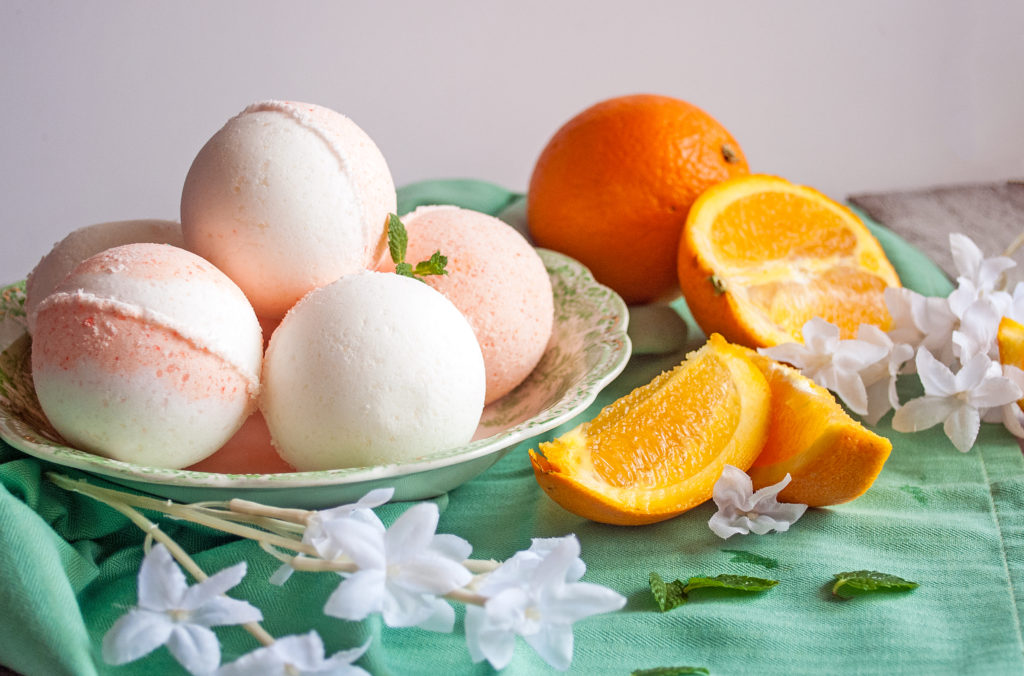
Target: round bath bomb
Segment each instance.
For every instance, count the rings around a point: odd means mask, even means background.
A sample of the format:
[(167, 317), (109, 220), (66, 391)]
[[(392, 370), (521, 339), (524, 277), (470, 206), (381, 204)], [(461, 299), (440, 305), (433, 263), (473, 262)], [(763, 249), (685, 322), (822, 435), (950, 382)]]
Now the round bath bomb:
[(286, 316), (273, 335), (265, 357), (261, 406), (275, 445), (283, 459), (300, 471), (375, 465), (405, 461), (466, 443), (472, 438), (482, 413), (485, 385), (482, 354), (468, 322), (445, 297), (417, 280), (392, 274), (366, 271), (346, 276), (305, 296)]
[(160, 243), (183, 247), (184, 243), (180, 225), (173, 221), (146, 219), (101, 223), (80, 228), (72, 232), (54, 246), (48, 254), (43, 257), (28, 276), (26, 284), (26, 298), (25, 309), (29, 334), (34, 333), (36, 314), (39, 305), (78, 264), (90, 257), (112, 247), (133, 243)]
[(396, 210), (396, 192), (387, 164), (374, 142), (353, 121), (334, 111), (314, 104), (268, 101), (250, 105), (215, 134), (198, 153), (186, 177), (181, 200), (181, 218), (186, 247), (215, 264), (242, 288), (260, 317), (279, 318), (306, 293), (352, 272), (373, 268), (386, 250), (386, 215)]
[(52, 425), (71, 445), (103, 456), (147, 466), (177, 468), (189, 466), (217, 451), (237, 430), (255, 408), (261, 367), (262, 339), (257, 318), (241, 290), (210, 263), (181, 248), (157, 244), (130, 244), (103, 251), (81, 263), (39, 306), (31, 354), (33, 378), (40, 405)]
[[(447, 275), (425, 277), (424, 281), (447, 297), (466, 316), (480, 344), (484, 359), (487, 381), (486, 403), (490, 403), (510, 392), (528, 376), (542, 357), (551, 334), (553, 323), (553, 302), (550, 278), (539, 255), (520, 233), (500, 220), (486, 214), (453, 206), (428, 206), (419, 208), (402, 218), (408, 234), (407, 260), (413, 263), (428, 259), (433, 252), (438, 250), (448, 258)], [(394, 271), (394, 263), (385, 260), (379, 267), (383, 270)]]

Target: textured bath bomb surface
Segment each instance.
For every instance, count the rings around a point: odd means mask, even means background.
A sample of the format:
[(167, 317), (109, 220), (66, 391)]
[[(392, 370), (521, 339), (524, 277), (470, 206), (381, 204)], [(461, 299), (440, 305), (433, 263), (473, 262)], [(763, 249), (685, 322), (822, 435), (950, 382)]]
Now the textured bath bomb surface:
[[(553, 324), (553, 300), (550, 279), (542, 260), (525, 238), (512, 227), (489, 215), (453, 206), (425, 206), (401, 218), (408, 233), (407, 261), (414, 262), (427, 259), (438, 249), (448, 258), (447, 275), (425, 277), (425, 282), (445, 295), (466, 316), (480, 344), (486, 369), (487, 385), (486, 402), (490, 403), (510, 392), (527, 377), (541, 359), (551, 335)], [(394, 271), (394, 262), (386, 261), (380, 265), (381, 270)]]
[(187, 248), (214, 263), (240, 286), (261, 318), (279, 318), (308, 291), (336, 280), (344, 274), (375, 267), (386, 248), (386, 215), (396, 210), (395, 186), (384, 158), (372, 140), (350, 119), (332, 110), (312, 104), (268, 100), (251, 105), (224, 125), (199, 151), (187, 175), (181, 198), (181, 222)]
[(256, 316), (241, 290), (210, 263), (184, 249), (160, 244), (131, 244), (106, 250), (82, 262), (40, 305), (32, 345), (33, 380), (41, 406), (52, 425), (73, 447), (144, 466), (183, 468), (216, 452), (239, 428), (257, 404), (263, 342)]
[(101, 223), (80, 228), (72, 232), (54, 246), (39, 262), (27, 277), (25, 310), (30, 335), (34, 332), (36, 315), (39, 305), (45, 297), (51, 293), (79, 263), (94, 255), (112, 247), (133, 243), (160, 243), (183, 247), (184, 243), (180, 225), (173, 221), (147, 219)]
[(444, 296), (417, 280), (381, 272), (362, 272), (346, 276), (305, 296), (287, 315), (273, 334), (265, 357), (261, 406), (275, 445), (283, 459), (300, 471), (365, 466), (408, 461), (469, 442), (475, 431), (483, 408), (485, 385), (483, 358), (467, 319)]

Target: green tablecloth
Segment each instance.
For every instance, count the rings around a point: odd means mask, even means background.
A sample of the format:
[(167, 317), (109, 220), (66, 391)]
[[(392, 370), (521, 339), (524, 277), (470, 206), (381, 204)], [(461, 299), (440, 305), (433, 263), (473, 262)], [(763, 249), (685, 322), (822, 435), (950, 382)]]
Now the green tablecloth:
[[(705, 505), (667, 522), (633, 529), (591, 523), (562, 510), (537, 488), (523, 443), (485, 473), (438, 500), (443, 510), (439, 531), (461, 535), (474, 545), (474, 558), (505, 558), (529, 545), (530, 538), (577, 533), (588, 569), (584, 580), (607, 585), (629, 598), (623, 611), (578, 622), (572, 674), (617, 674), (664, 665), (705, 666), (714, 674), (975, 674), (1024, 674), (1020, 606), (1024, 596), (1024, 463), (1017, 442), (1000, 427), (985, 424), (976, 447), (968, 454), (957, 453), (938, 428), (913, 435), (895, 434), (884, 420), (878, 430), (893, 440), (893, 452), (877, 483), (861, 499), (835, 508), (810, 510), (788, 533), (718, 539), (706, 526), (714, 507)], [(0, 663), (30, 675), (179, 673), (165, 648), (138, 662), (113, 669), (99, 659), (99, 641), (117, 617), (136, 602), (135, 580), (142, 553), (142, 535), (121, 516), (86, 497), (69, 494), (41, 479), (44, 464), (0, 444)], [(232, 593), (262, 608), (267, 631), (276, 636), (318, 630), (330, 653), (374, 640), (360, 664), (373, 674), (490, 673), (487, 663), (472, 665), (464, 641), (460, 609), (455, 632), (447, 635), (412, 629), (391, 630), (374, 618), (358, 624), (325, 617), (319, 610), (339, 580), (332, 574), (298, 573), (282, 588), (266, 581), (279, 564), (253, 544), (164, 519), (161, 524), (211, 573), (245, 559), (250, 573)], [(668, 579), (703, 574), (734, 573), (776, 578), (782, 582), (769, 592), (751, 597), (706, 595), (671, 613), (657, 613), (646, 584), (651, 570)], [(402, 209), (429, 202), (453, 202), (495, 213), (511, 205), (515, 196), (492, 185), (461, 181), (418, 184), (400, 191)], [(922, 586), (908, 594), (837, 602), (826, 589), (833, 572), (873, 568), (917, 581)], [(923, 256), (886, 230), (873, 226), (908, 286), (926, 293), (945, 294), (950, 284)], [(672, 354), (635, 356), (584, 417), (682, 359), (685, 350)], [(550, 669), (521, 640), (506, 674), (548, 673)], [(256, 647), (256, 642), (239, 628), (220, 630), (225, 662)], [(387, 523), (406, 507), (395, 505), (378, 510)], [(692, 330), (689, 349), (702, 339)], [(760, 564), (736, 551), (759, 555)]]

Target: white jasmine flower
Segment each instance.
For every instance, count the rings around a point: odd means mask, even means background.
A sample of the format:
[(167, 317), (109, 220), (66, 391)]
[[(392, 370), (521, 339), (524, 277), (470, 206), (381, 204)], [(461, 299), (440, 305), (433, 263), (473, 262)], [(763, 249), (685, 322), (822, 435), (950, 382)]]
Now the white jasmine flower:
[(868, 423), (874, 425), (889, 411), (900, 407), (896, 386), (897, 377), (906, 362), (914, 357), (914, 347), (905, 343), (895, 343), (890, 336), (876, 326), (863, 323), (858, 329), (857, 339), (885, 348), (886, 355), (877, 362), (866, 367), (860, 374), (866, 387), (867, 397), (867, 411), (864, 417)]
[[(390, 487), (370, 491), (355, 503), (343, 505), (313, 513), (309, 518), (303, 533), (302, 542), (311, 545), (322, 559), (336, 561), (345, 555), (340, 543), (332, 536), (332, 525), (344, 519), (355, 519), (382, 533), (386, 530), (384, 525), (372, 510), (388, 502), (393, 497), (394, 489)], [(269, 580), (272, 584), (283, 585), (291, 576), (294, 571), (292, 566), (285, 563), (276, 570)]]
[(1022, 397), (1022, 391), (1012, 380), (993, 369), (993, 361), (984, 353), (974, 354), (954, 375), (948, 367), (937, 360), (928, 350), (920, 348), (916, 357), (917, 370), (925, 391), (924, 395), (906, 403), (894, 415), (892, 423), (894, 430), (902, 432), (913, 432), (929, 428), (941, 422), (946, 435), (960, 452), (967, 452), (973, 446), (980, 428), (981, 415), (989, 408), (1001, 407)]
[(986, 293), (995, 291), (1002, 281), (1004, 273), (1015, 266), (1016, 262), (1011, 258), (999, 256), (986, 259), (978, 246), (968, 236), (957, 233), (951, 233), (949, 237), (951, 253), (960, 278), (967, 280), (981, 293)]
[(551, 666), (560, 670), (568, 669), (573, 655), (573, 623), (589, 616), (621, 609), (627, 599), (602, 585), (578, 582), (586, 568), (579, 557), (580, 545), (574, 534), (561, 538), (535, 539), (529, 550), (518, 553), (487, 576), (477, 589), (478, 593), (489, 598), (483, 606), (467, 606), (465, 628), (468, 648), (474, 663), (487, 659), (496, 670), (508, 665), (514, 651), (516, 635), (521, 636)]
[(760, 348), (759, 352), (776, 360), (786, 362), (801, 370), (804, 375), (823, 387), (833, 391), (854, 411), (862, 415), (867, 414), (868, 397), (865, 384), (861, 376), (861, 371), (886, 357), (886, 348), (861, 340), (841, 340), (838, 327), (820, 318), (815, 317), (805, 323), (802, 329), (804, 344), (788, 343), (768, 348)]
[(325, 658), (323, 641), (315, 630), (307, 634), (282, 637), (269, 646), (257, 649), (222, 667), (216, 672), (217, 676), (370, 676), (366, 670), (352, 664), (364, 654), (370, 645), (369, 639), (362, 647), (337, 652), (329, 658)]
[(468, 542), (455, 535), (435, 535), (439, 514), (435, 503), (420, 503), (404, 512), (388, 530), (382, 531), (374, 524), (351, 518), (333, 521), (330, 529), (332, 540), (359, 567), (355, 573), (341, 573), (345, 579), (328, 600), (324, 608), (326, 614), (348, 620), (361, 620), (375, 612), (381, 612), (386, 625), (393, 627), (415, 626), (434, 631), (450, 632), (454, 624), (454, 609), (440, 596), (469, 584), (472, 575), (462, 564), (472, 550)]
[(959, 327), (952, 335), (951, 342), (954, 347), (954, 351), (962, 363), (966, 362), (974, 355), (981, 352), (998, 361), (997, 331), (1000, 321), (1003, 315), (991, 297), (983, 297), (978, 299), (964, 310)]
[(888, 334), (895, 343), (906, 343), (914, 348), (923, 345), (947, 364), (954, 359), (951, 341), (952, 334), (959, 325), (959, 317), (951, 310), (948, 298), (934, 297), (927, 297), (904, 287), (890, 287), (885, 289), (885, 301), (893, 322)]
[(118, 665), (133, 661), (164, 645), (184, 668), (194, 674), (210, 673), (216, 669), (220, 661), (220, 643), (210, 627), (261, 621), (261, 611), (247, 602), (226, 597), (224, 593), (242, 580), (247, 570), (244, 561), (189, 587), (184, 575), (164, 545), (156, 544), (144, 557), (138, 575), (138, 605), (117, 620), (104, 637), (102, 649), (104, 660), (111, 664)]
[(778, 483), (753, 491), (752, 480), (745, 472), (727, 463), (713, 489), (713, 499), (719, 510), (709, 519), (709, 526), (714, 533), (724, 539), (736, 534), (765, 534), (771, 531), (784, 532), (803, 515), (807, 508), (804, 504), (777, 502), (777, 495), (792, 481), (789, 473)]

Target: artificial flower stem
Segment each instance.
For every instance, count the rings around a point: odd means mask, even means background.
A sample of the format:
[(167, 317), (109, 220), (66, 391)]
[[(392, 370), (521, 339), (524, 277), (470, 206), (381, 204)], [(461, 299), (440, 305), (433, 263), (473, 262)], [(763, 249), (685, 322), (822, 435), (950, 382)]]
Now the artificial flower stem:
[(102, 502), (116, 501), (131, 506), (158, 512), (252, 540), (265, 541), (278, 546), (315, 556), (316, 552), (314, 548), (297, 540), (243, 525), (218, 517), (214, 517), (168, 500), (159, 500), (99, 487), (82, 480), (75, 480), (56, 473), (47, 473), (47, 478), (63, 488), (89, 496)]
[(1009, 258), (1024, 244), (1024, 232), (1021, 232), (1007, 247), (1001, 256)]
[[(160, 529), (158, 525), (132, 507), (117, 500), (106, 500), (98, 496), (84, 493), (90, 497), (99, 501), (124, 515), (143, 531), (147, 537), (162, 543), (173, 557), (184, 568), (199, 582), (205, 581), (209, 578), (193, 559), (182, 549), (178, 543)], [(258, 622), (250, 622), (240, 625), (264, 646), (270, 646), (276, 641)], [(75, 488), (71, 488), (77, 492), (81, 492)]]
[(305, 525), (310, 517), (315, 513), (307, 510), (269, 506), (246, 500), (236, 498), (231, 500), (228, 504), (230, 510), (237, 513), (268, 517), (296, 524)]

